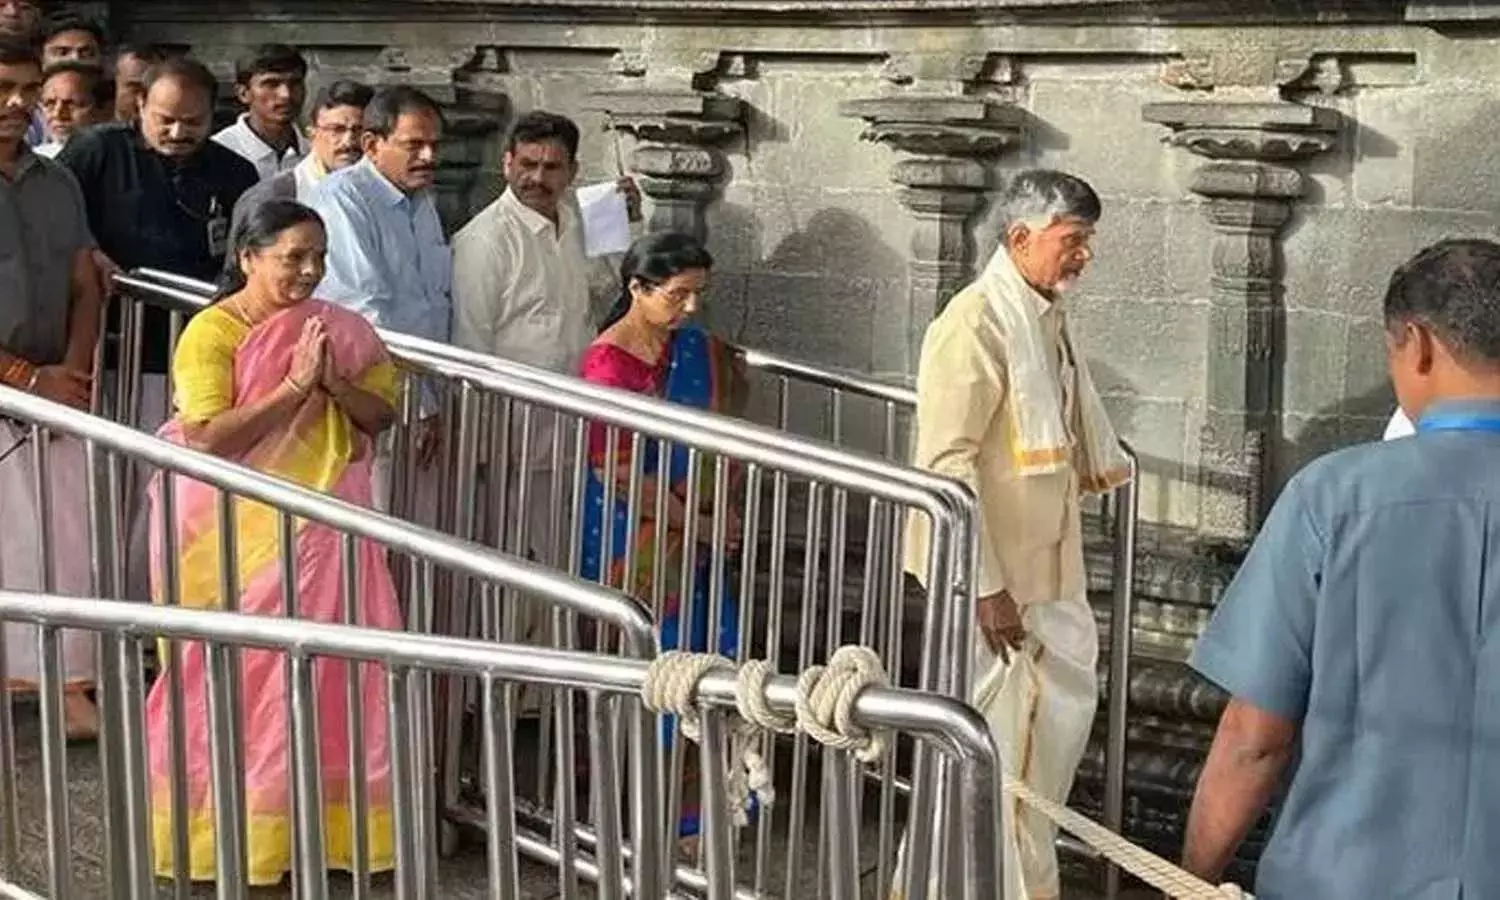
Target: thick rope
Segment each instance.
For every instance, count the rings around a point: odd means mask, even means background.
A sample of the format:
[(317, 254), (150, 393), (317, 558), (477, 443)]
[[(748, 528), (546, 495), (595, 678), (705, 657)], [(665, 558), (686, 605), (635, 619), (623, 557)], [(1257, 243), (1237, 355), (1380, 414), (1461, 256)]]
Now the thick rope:
[(733, 819), (740, 827), (748, 824), (747, 804), (752, 795), (764, 808), (774, 804), (775, 794), (769, 768), (759, 747), (763, 732), (791, 734), (800, 729), (825, 745), (852, 753), (861, 761), (872, 762), (885, 756), (885, 737), (855, 724), (852, 711), (859, 693), (867, 687), (890, 683), (877, 654), (867, 648), (845, 647), (835, 652), (826, 667), (811, 667), (799, 677), (794, 718), (775, 714), (766, 701), (765, 686), (773, 671), (765, 661), (749, 661), (737, 670), (733, 662), (721, 656), (670, 651), (652, 660), (642, 687), (642, 701), (652, 712), (678, 715), (683, 736), (697, 743), (701, 737), (701, 714), (693, 700), (698, 682), (711, 671), (737, 672), (736, 705), (739, 718), (731, 732), (731, 760), (727, 786)]
[(1022, 781), (1007, 775), (1004, 780), (1005, 793), (1026, 804), (1044, 815), (1062, 830), (1073, 835), (1133, 876), (1178, 900), (1254, 900), (1235, 884), (1227, 884), (1217, 887), (1156, 855), (1069, 808), (1038, 794)]
[[(794, 717), (778, 715), (767, 704), (765, 686), (774, 671), (766, 661), (749, 661), (738, 667), (725, 657), (676, 651), (664, 653), (651, 662), (642, 690), (643, 703), (654, 712), (678, 715), (684, 737), (697, 742), (701, 735), (700, 711), (694, 701), (697, 683), (712, 671), (737, 672), (736, 701), (738, 720), (733, 726), (728, 792), (735, 823), (747, 825), (746, 805), (753, 794), (765, 808), (775, 803), (769, 770), (760, 751), (759, 740), (765, 731), (788, 734), (801, 730), (825, 745), (852, 753), (864, 763), (874, 763), (885, 756), (886, 736), (863, 728), (853, 720), (853, 707), (861, 691), (868, 687), (890, 684), (878, 655), (870, 648), (850, 646), (836, 650), (826, 666), (811, 667), (798, 678)], [(1131, 875), (1179, 900), (1254, 900), (1234, 884), (1215, 887), (1069, 808), (1040, 795), (1023, 782), (1008, 775), (1004, 779), (1004, 793), (1042, 813), (1058, 827), (1080, 839)]]

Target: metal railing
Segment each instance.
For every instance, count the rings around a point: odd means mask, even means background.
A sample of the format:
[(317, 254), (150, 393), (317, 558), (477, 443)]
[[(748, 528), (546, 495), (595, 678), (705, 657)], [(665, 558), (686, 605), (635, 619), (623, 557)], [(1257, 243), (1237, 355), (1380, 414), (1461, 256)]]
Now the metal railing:
[[(397, 362), (444, 393), (450, 443), (437, 466), (438, 526), (461, 537), (473, 537), (575, 574), (583, 573), (581, 540), (591, 467), (603, 472), (629, 471), (594, 487), (604, 509), (622, 507), (629, 522), (654, 519), (658, 536), (664, 535), (669, 479), (659, 478), (650, 492), (643, 456), (681, 453), (688, 473), (679, 499), (686, 510), (704, 509), (702, 519), (687, 515), (681, 537), (681, 620), (688, 624), (696, 614), (691, 574), (705, 567), (707, 621), (716, 622), (737, 588), (737, 655), (781, 660), (784, 644), (804, 668), (857, 632), (860, 643), (880, 648), (892, 667), (912, 686), (967, 697), (971, 654), (954, 651), (971, 641), (975, 500), (956, 482), (873, 456), (799, 439), (763, 427), (402, 335), (382, 332)], [(165, 273), (139, 272), (117, 279), (127, 306), (163, 305), (178, 318), (202, 308), (209, 285)], [(908, 601), (902, 574), (903, 525), (910, 510), (929, 519), (933, 533), (915, 641), (905, 633)], [(647, 560), (656, 576), (640, 584), (602, 564), (591, 574), (642, 599), (661, 616), (668, 611), (661, 540), (649, 556), (636, 557), (633, 541), (622, 548), (625, 573)], [(909, 822), (925, 831), (941, 820), (937, 803), (956, 803), (956, 794), (935, 791), (939, 774), (918, 746), (911, 749)], [(812, 808), (806, 801), (811, 749), (804, 737), (792, 746), (789, 856), (795, 864), (803, 852), (800, 837)], [(475, 743), (452, 731), (445, 738), (443, 796), (454, 810), (476, 782), (455, 754)], [(897, 778), (895, 748), (878, 777), (882, 846), (893, 851), (896, 837), (896, 801), (907, 780)], [(770, 819), (764, 815), (754, 830), (757, 892), (764, 890), (772, 853)], [(419, 481), (407, 427), (399, 430), (395, 445), (399, 486)], [(468, 633), (515, 640), (514, 621), (469, 624)], [(668, 809), (675, 820), (684, 799), (676, 777), (669, 782)], [(474, 688), (460, 686), (448, 707), (459, 711), (473, 704)], [(603, 460), (589, 459), (590, 428), (605, 437)], [(889, 885), (888, 851), (875, 874), (882, 894)], [(863, 533), (866, 551), (851, 569), (848, 553)], [(681, 740), (672, 745), (670, 771), (682, 771)], [(140, 341), (129, 325), (140, 317), (126, 312), (125, 345)], [(411, 496), (398, 493), (392, 508), (411, 513)], [(120, 409), (131, 410), (130, 369)], [(800, 606), (786, 582), (800, 575)], [(573, 636), (554, 629), (550, 637), (567, 647)], [(604, 537), (600, 557), (612, 559), (611, 537)], [(744, 515), (731, 525), (730, 505), (743, 505)], [(415, 419), (408, 390), (404, 422)], [(472, 498), (488, 515), (469, 515)], [(687, 642), (690, 627), (678, 629), (679, 645)], [(739, 554), (727, 551), (736, 536)]]
[[(339, 610), (346, 621), (358, 622), (365, 602), (363, 574), (386, 571), (385, 551), (403, 554), (418, 571), (406, 618), (410, 630), (433, 633), (438, 619), (435, 587), (439, 570), (468, 581), (478, 608), (495, 609), (503, 596), (521, 592), (567, 614), (609, 625), (619, 633), (622, 652), (642, 659), (656, 653), (655, 623), (637, 601), (615, 590), (573, 579), (536, 564), (351, 504), (18, 391), (0, 387), (0, 419), (26, 430), (29, 445), (11, 450), (32, 455), (40, 509), (80, 499), (86, 504), (91, 596), (125, 599), (122, 463), (126, 461), (159, 469), (159, 536), (163, 566), (155, 573), (163, 604), (218, 602), (216, 598), (183, 597), (180, 535), (174, 514), (181, 478), (217, 489), (218, 598), (234, 610), (244, 583), (238, 551), (240, 521), (247, 509), (270, 508), (276, 515), (278, 551), (265, 567), (279, 578), (280, 609), (255, 611), (294, 618), (303, 607), (298, 578), (298, 528), (326, 528), (338, 538), (341, 592)], [(125, 859), (119, 855), (126, 813), (120, 656), (107, 646), (99, 656), (100, 756), (107, 864), (111, 887), (128, 884)], [(659, 767), (654, 717), (637, 705), (627, 715), (632, 787), (644, 798), (632, 809), (631, 839), (644, 842), (660, 832), (660, 806), (655, 792), (643, 789)], [(168, 646), (163, 661), (170, 682), (173, 767), (183, 766), (187, 726), (179, 683), (180, 648)], [(420, 779), (414, 785), (425, 815), (415, 851), (419, 864), (433, 869), (440, 829), (433, 786)], [(80, 552), (64, 535), (54, 534), (45, 519), (36, 533), (43, 575), (35, 590), (50, 587), (52, 573), (69, 565), (59, 554)], [(438, 755), (430, 701), (412, 707), (420, 739), (405, 750), (419, 770), (431, 771)], [(174, 874), (180, 896), (187, 896), (188, 877), (183, 793), (173, 791)], [(540, 858), (576, 859), (576, 834), (561, 822), (554, 822), (555, 850), (546, 850), (547, 841), (529, 836), (523, 847)], [(80, 471), (52, 472), (52, 448), (70, 439), (84, 443)], [(647, 897), (660, 881), (654, 846), (635, 858), (647, 861), (632, 868), (637, 887)], [(557, 724), (560, 748), (573, 742), (572, 698), (564, 698)], [(566, 799), (575, 796), (574, 780), (560, 776), (544, 785)], [(232, 752), (242, 753), (238, 722), (230, 719), (225, 740)], [(70, 480), (85, 489), (64, 500), (51, 489)], [(239, 795), (243, 784), (226, 784), (225, 788)], [(557, 772), (572, 772), (570, 759)]]
[[(738, 457), (745, 441), (803, 456), (805, 465), (788, 465), (780, 471), (839, 486), (842, 475), (893, 478), (937, 493), (970, 518), (955, 532), (954, 591), (945, 598), (928, 592), (923, 619), (930, 629), (936, 604), (949, 606), (936, 644), (928, 634), (921, 643), (924, 668), (915, 684), (967, 696), (969, 655), (940, 648), (968, 646), (969, 590), (975, 539), (973, 497), (946, 479), (923, 480), (898, 462), (906, 456), (905, 430), (915, 409), (916, 393), (911, 387), (740, 347), (737, 354), (747, 367), (769, 383), (772, 409), (762, 419), (774, 432), (748, 423), (668, 406), (655, 399), (592, 386), (569, 377), (403, 335), (385, 334), (398, 358), (422, 371), (439, 371), (488, 392), (536, 406), (566, 410), (584, 420), (604, 421), (621, 430), (677, 439), (704, 452)], [(1109, 520), (1113, 532), (1114, 560), (1106, 708), (1104, 823), (1117, 833), (1123, 827), (1128, 701), (1133, 622), (1138, 486), (1135, 477), (1113, 496)], [(899, 592), (901, 545), (898, 517), (872, 509), (864, 523), (865, 613), (871, 608), (868, 587), (873, 580), (882, 580), (886, 599)], [(785, 568), (776, 566), (790, 532), (786, 481), (777, 470), (783, 459), (755, 463), (772, 473), (768, 602), (775, 607), (784, 602), (777, 585)], [(817, 502), (810, 492), (803, 542), (827, 540), (837, 548), (862, 529), (825, 520), (815, 529)], [(210, 286), (164, 272), (137, 272), (140, 288), (159, 291), (164, 285), (200, 297)], [(899, 641), (891, 643), (892, 623), (881, 623), (873, 631), (896, 669), (904, 662)], [(745, 535), (754, 535), (757, 514), (764, 506), (751, 485), (746, 491)], [(955, 662), (954, 669), (925, 669), (933, 650)], [(830, 582), (844, 573), (833, 551), (827, 556)], [(1108, 896), (1118, 893), (1118, 870), (1107, 868)], [(493, 378), (459, 373), (464, 366), (486, 370)], [(553, 447), (554, 463), (575, 457)], [(1136, 454), (1125, 444), (1134, 477), (1137, 466)], [(798, 652), (801, 664), (812, 662), (810, 655)], [(570, 496), (553, 488), (551, 498)], [(789, 437), (794, 430), (813, 440)], [(751, 560), (742, 571), (754, 571), (754, 556)], [(838, 467), (841, 476), (830, 475), (828, 467)]]
[[(420, 738), (418, 679), (442, 673), (478, 679), (483, 686), (482, 731), (487, 787), (487, 896), (519, 897), (516, 793), (509, 777), (515, 762), (508, 733), (509, 711), (517, 685), (588, 692), (591, 697), (591, 764), (596, 781), (590, 793), (601, 837), (595, 868), (600, 898), (663, 896), (626, 883), (618, 830), (625, 806), (647, 802), (657, 785), (631, 785), (623, 794), (613, 789), (615, 761), (601, 735), (620, 706), (637, 703), (648, 672), (644, 662), (593, 655), (237, 614), (0, 592), (0, 621), (36, 625), (41, 669), (42, 802), (47, 828), (47, 877), (53, 898), (73, 897), (73, 848), (61, 714), (63, 678), (58, 661), (59, 629), (84, 629), (99, 634), (115, 656), (124, 704), (122, 748), (127, 762), (123, 798), (127, 813), (119, 847), (128, 874), (120, 893), (132, 900), (154, 896), (151, 793), (156, 779), (150, 749), (160, 738), (146, 712), (147, 688), (141, 663), (145, 640), (162, 638), (194, 648), (212, 661), (197, 688), (206, 693), (214, 784), (224, 787), (235, 777), (234, 762), (225, 734), (239, 703), (239, 685), (230, 677), (234, 653), (270, 652), (282, 660), (296, 705), (287, 737), (298, 895), (309, 900), (329, 897), (326, 864), (331, 841), (324, 814), (328, 772), (341, 764), (322, 753), (316, 678), (328, 665), (371, 671), (371, 682), (384, 688), (371, 696), (386, 708), (395, 893), (402, 900), (442, 896), (457, 887), (423, 865), (415, 850), (421, 833), (420, 769), (404, 749)], [(953, 832), (962, 869), (956, 898), (1002, 900), (1000, 768), (995, 742), (979, 714), (954, 699), (906, 690), (870, 688), (859, 694), (852, 711), (856, 725), (907, 732), (951, 757), (962, 788), (962, 815)], [(700, 757), (705, 775), (705, 893), (710, 900), (736, 897), (726, 774), (727, 732), (722, 715), (734, 709), (737, 680), (728, 673), (711, 673), (700, 682), (695, 696), (702, 710)], [(11, 896), (29, 896), (18, 883), (19, 840), (16, 769), (0, 771), (0, 887)], [(834, 900), (859, 899), (858, 874), (848, 863), (858, 859), (859, 830), (839, 834), (845, 866), (832, 880)], [(214, 806), (214, 825), (221, 836), (243, 828), (248, 809), (240, 796)], [(221, 900), (247, 896), (245, 878), (231, 875), (233, 862), (221, 841), (217, 887)], [(772, 712), (787, 714), (795, 706), (795, 680), (779, 676), (768, 681), (765, 695)], [(15, 760), (15, 729), (6, 692), (0, 683), (0, 754)], [(849, 812), (858, 806), (854, 780), (839, 779), (829, 799)], [(348, 801), (352, 811), (368, 816), (372, 801), (360, 782)], [(908, 878), (909, 897), (923, 896), (923, 883)]]

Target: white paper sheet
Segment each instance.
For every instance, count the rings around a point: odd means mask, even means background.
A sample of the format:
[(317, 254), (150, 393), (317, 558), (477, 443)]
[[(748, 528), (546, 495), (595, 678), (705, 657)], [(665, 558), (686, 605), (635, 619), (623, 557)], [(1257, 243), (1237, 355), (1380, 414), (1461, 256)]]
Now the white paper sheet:
[(626, 198), (613, 181), (581, 186), (575, 192), (581, 213), (586, 255), (591, 258), (625, 252), (631, 244), (630, 224)]

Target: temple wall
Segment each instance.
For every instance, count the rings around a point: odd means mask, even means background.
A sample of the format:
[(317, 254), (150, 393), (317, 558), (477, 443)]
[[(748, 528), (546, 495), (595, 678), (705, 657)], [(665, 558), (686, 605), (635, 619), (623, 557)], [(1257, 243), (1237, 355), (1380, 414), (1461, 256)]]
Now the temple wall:
[(948, 15), (893, 12), (903, 1), (803, 3), (804, 13), (759, 0), (672, 4), (607, 2), (184, 2), (133, 0), (111, 4), (112, 25), (128, 37), (186, 44), (222, 70), (240, 47), (273, 38), (300, 45), (314, 62), (316, 83), (338, 75), (422, 84), (451, 106), (460, 138), (444, 164), (445, 210), (457, 222), (498, 193), (498, 139), (516, 112), (541, 107), (574, 116), (584, 129), (583, 180), (613, 178), (618, 164), (641, 175), (656, 222), (705, 229), (719, 262), (707, 317), (729, 339), (827, 364), (897, 377), (911, 373), (923, 324), (995, 245), (986, 202), (1007, 173), (1031, 164), (1064, 168), (1091, 180), (1106, 200), (1094, 267), (1067, 302), (1083, 348), (1120, 426), (1144, 457), (1146, 519), (1207, 540), (1243, 541), (1277, 487), (1304, 461), (1331, 447), (1376, 435), (1390, 410), (1378, 314), (1383, 284), (1393, 266), (1421, 245), (1447, 235), (1492, 234), (1497, 199), (1500, 45), (1492, 30), (1439, 20), (1485, 13), (1473, 4), (1359, 4), (1359, 12), (1311, 14), (1294, 2), (1096, 3), (978, 0)]

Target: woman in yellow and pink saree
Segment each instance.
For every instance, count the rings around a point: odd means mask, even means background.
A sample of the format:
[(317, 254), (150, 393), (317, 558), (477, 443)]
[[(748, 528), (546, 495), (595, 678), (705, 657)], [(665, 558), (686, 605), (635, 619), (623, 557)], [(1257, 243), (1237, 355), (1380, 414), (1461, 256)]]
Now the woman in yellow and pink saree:
[[(176, 413), (160, 432), (162, 438), (216, 455), (352, 503), (370, 506), (373, 438), (392, 424), (398, 383), (395, 368), (376, 332), (359, 315), (311, 298), (323, 274), (326, 235), (317, 213), (292, 201), (272, 201), (258, 207), (235, 238), (239, 275), (213, 306), (194, 317), (184, 331), (173, 361)], [(251, 885), (276, 885), (293, 864), (285, 657), (266, 650), (240, 652), (242, 701), (239, 707), (248, 823), (248, 879)], [(295, 520), (295, 610), (286, 609), (279, 558), (279, 513), (257, 502), (234, 501), (236, 608), (242, 613), (343, 622), (342, 535), (317, 523)], [(173, 505), (176, 560), (163, 559), (161, 475), (151, 485), (153, 595), (161, 603), (167, 562), (176, 564), (181, 605), (219, 610), (230, 606), (221, 594), (218, 489), (174, 475)], [(345, 662), (321, 658), (314, 665), (327, 865), (348, 870), (354, 854)], [(183, 643), (178, 662), (186, 702), (188, 871), (194, 881), (216, 879), (214, 818), (204, 644)], [(378, 667), (361, 665), (365, 730), (353, 744), (365, 756), (368, 852), (372, 872), (393, 867), (386, 705)], [(147, 718), (157, 874), (169, 877), (174, 870), (171, 789), (171, 695), (167, 677), (159, 677), (148, 698)], [(381, 547), (363, 540), (356, 543), (358, 625), (391, 629), (403, 627), (394, 587)]]

